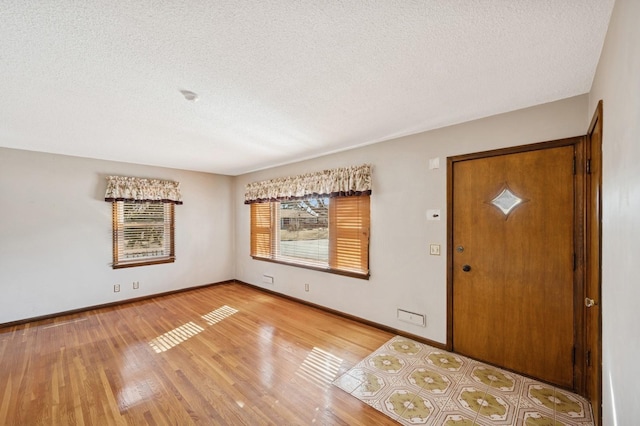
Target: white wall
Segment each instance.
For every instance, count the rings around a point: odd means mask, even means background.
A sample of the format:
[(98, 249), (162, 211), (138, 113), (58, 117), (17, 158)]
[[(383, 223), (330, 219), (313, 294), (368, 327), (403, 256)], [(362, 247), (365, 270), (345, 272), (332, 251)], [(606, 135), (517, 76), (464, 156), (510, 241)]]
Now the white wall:
[[(585, 134), (587, 129), (587, 95), (565, 100), (389, 141), (315, 159), (240, 176), (235, 178), (236, 216), (236, 278), (246, 282), (443, 343), (446, 337), (446, 157), (461, 154), (544, 141)], [(249, 206), (243, 204), (245, 184), (254, 181), (362, 163), (371, 163), (373, 167), (373, 192), (371, 202), (371, 239), (370, 254), (371, 276), (369, 281), (250, 259), (249, 255), (250, 229)], [(397, 307), (427, 315), (427, 328), (397, 321)], [(426, 209), (441, 209), (441, 221), (426, 221)], [(429, 256), (429, 243), (441, 244), (442, 256)], [(429, 158), (440, 158), (440, 169), (428, 170)], [(275, 285), (262, 284), (262, 277), (264, 273), (275, 276)], [(310, 292), (304, 292), (304, 283), (310, 284)]]
[[(216, 282), (233, 279), (233, 197), (230, 177), (201, 173), (0, 148), (0, 323), (8, 322)], [(107, 175), (124, 175), (181, 181), (184, 205), (176, 206), (176, 263), (113, 270), (109, 265), (112, 259), (111, 204), (104, 201)], [(113, 293), (113, 284), (121, 284), (121, 292)], [(139, 290), (132, 290), (132, 281), (140, 281)]]
[(603, 232), (602, 301), (603, 323), (603, 421), (605, 425), (626, 425), (637, 424), (640, 417), (640, 406), (638, 402), (638, 391), (640, 387), (640, 333), (637, 328), (640, 323), (640, 281), (637, 268), (640, 251), (640, 24), (640, 3), (636, 0), (617, 0), (615, 5), (600, 61), (589, 98), (589, 119), (593, 113), (599, 100), (603, 99)]

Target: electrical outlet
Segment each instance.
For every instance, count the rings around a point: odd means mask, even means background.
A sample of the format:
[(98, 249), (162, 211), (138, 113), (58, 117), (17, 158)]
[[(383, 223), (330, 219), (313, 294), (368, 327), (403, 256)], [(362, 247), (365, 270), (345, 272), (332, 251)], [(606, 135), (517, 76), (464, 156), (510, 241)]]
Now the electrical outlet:
[(120, 286), (119, 284), (115, 284), (114, 287), (114, 292), (120, 292)]
[(307, 283), (305, 283), (305, 291), (308, 292), (309, 292), (309, 284)]
[(140, 282), (137, 281), (133, 282), (133, 289), (139, 289), (139, 283)]

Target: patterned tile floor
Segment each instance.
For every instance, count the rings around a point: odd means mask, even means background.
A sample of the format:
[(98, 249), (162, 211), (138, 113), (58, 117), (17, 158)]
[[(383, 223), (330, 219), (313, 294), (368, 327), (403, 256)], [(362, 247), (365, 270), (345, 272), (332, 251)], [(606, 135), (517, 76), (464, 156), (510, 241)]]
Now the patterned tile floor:
[(555, 425), (594, 425), (589, 403), (582, 397), (540, 382), (458, 355), (447, 352), (397, 335), (332, 383), (338, 387), (404, 425), (524, 425), (528, 426)]

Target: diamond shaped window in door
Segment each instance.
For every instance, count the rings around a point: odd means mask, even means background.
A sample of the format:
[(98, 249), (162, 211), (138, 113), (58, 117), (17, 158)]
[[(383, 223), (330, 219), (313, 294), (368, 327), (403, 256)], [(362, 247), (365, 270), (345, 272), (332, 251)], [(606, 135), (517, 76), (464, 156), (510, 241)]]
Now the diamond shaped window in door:
[(522, 199), (511, 191), (508, 186), (505, 185), (501, 192), (489, 203), (496, 207), (507, 217), (517, 206), (529, 200)]

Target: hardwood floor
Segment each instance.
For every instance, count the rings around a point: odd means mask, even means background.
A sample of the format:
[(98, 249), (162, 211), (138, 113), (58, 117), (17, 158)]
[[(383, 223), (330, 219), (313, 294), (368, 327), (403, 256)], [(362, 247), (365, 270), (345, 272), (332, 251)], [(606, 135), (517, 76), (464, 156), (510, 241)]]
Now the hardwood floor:
[(228, 425), (373, 425), (396, 424), (389, 418), (329, 383), (394, 336), (390, 333), (236, 283), (230, 283), (0, 329), (0, 425), (186, 425), (191, 424)]

